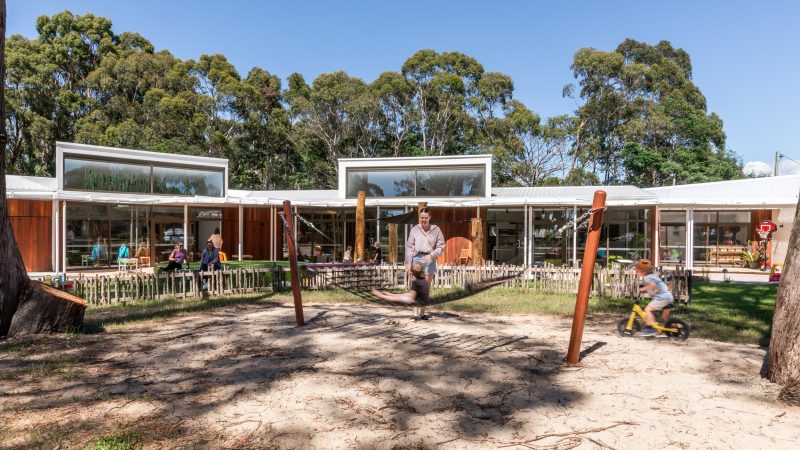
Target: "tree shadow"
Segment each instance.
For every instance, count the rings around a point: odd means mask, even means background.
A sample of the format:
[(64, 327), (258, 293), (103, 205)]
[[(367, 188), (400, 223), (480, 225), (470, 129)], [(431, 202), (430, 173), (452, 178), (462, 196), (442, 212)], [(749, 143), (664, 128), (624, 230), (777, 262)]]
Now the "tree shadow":
[[(432, 433), (431, 429), (418, 430), (420, 417), (447, 417), (437, 424), (444, 436), (478, 437), (513, 426), (515, 413), (547, 405), (568, 405), (582, 399), (581, 391), (558, 385), (564, 351), (534, 337), (506, 332), (502, 325), (467, 317), (437, 317), (429, 322), (413, 322), (395, 317), (394, 311), (362, 305), (334, 309), (316, 306), (305, 307), (314, 314), (307, 327), (296, 327), (291, 309), (252, 300), (239, 307), (215, 308), (135, 330), (124, 330), (79, 337), (71, 342), (73, 360), (51, 374), (41, 374), (30, 383), (30, 372), (8, 377), (16, 411), (43, 415), (79, 405), (82, 411), (102, 412), (85, 420), (98, 434), (125, 420), (128, 405), (151, 405), (153, 412), (141, 415), (140, 420), (158, 419), (167, 424), (220, 419), (220, 435), (255, 432), (245, 428), (256, 423), (274, 431), (276, 446), (291, 446), (285, 434), (314, 436), (321, 423), (298, 421), (277, 426), (264, 408), (251, 406), (271, 404), (278, 398), (287, 405), (302, 402), (321, 415), (324, 426), (377, 430), (378, 436), (372, 444), (404, 430), (419, 437)], [(85, 442), (88, 427), (61, 430), (64, 443)], [(0, 366), (0, 372), (28, 367), (31, 358), (21, 355), (17, 364)], [(36, 359), (58, 361), (63, 355), (56, 345), (49, 354), (38, 354)], [(288, 386), (304, 386), (292, 395), (280, 397)], [(27, 443), (33, 445), (39, 437), (31, 437)]]

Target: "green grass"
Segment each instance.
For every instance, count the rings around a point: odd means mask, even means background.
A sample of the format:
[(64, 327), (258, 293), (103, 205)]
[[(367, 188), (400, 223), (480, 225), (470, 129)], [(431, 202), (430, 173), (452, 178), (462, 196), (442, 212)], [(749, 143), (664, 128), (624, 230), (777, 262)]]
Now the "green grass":
[(693, 287), (693, 302), (686, 312), (680, 310), (676, 313), (690, 322), (693, 327), (693, 335), (724, 341), (764, 345), (768, 345), (778, 285), (774, 284), (713, 283), (696, 283)]
[(138, 443), (140, 439), (140, 434), (136, 431), (128, 433), (118, 433), (94, 439), (86, 448), (88, 450), (129, 450), (140, 449), (142, 446)]
[[(731, 342), (764, 345), (768, 344), (777, 286), (763, 284), (711, 283), (695, 283), (693, 290), (693, 302), (691, 306), (677, 305), (673, 314), (689, 321), (693, 328), (692, 336)], [(92, 307), (86, 313), (86, 327), (89, 332), (162, 320), (181, 314), (211, 310), (236, 304), (293, 302), (291, 291), (272, 294), (255, 294), (225, 297), (176, 299), (130, 303), (123, 305)], [(524, 314), (544, 314), (564, 316), (570, 316), (574, 313), (575, 295), (546, 294), (503, 288), (493, 288), (462, 299), (436, 305), (433, 309), (446, 311), (509, 315)], [(606, 316), (610, 319), (629, 314), (633, 301), (625, 299), (595, 297), (590, 299), (588, 312), (593, 315)], [(367, 301), (345, 292), (339, 291), (303, 291), (303, 303), (362, 303)], [(438, 289), (433, 292), (434, 297), (450, 294), (458, 291)], [(8, 349), (4, 351), (12, 352), (17, 349)]]

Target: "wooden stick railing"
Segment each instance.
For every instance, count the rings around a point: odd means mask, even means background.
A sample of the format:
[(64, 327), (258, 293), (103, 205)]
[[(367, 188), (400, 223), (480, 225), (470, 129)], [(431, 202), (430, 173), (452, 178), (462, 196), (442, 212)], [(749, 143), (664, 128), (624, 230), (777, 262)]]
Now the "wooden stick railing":
[[(290, 275), (287, 267), (275, 266), (271, 267), (229, 269), (205, 272), (181, 271), (155, 274), (130, 272), (111, 276), (83, 277), (69, 280), (75, 293), (94, 306), (133, 301), (224, 295), (286, 290), (290, 288)], [(504, 282), (499, 286), (531, 292), (576, 295), (580, 274), (578, 268), (549, 266), (529, 267), (501, 265), (487, 266), (459, 265), (444, 265), (439, 268), (433, 284), (435, 288), (465, 287), (470, 284), (498, 277), (519, 275)], [(332, 289), (365, 290), (373, 288), (402, 288), (408, 285), (404, 266), (383, 264), (378, 266), (340, 266), (300, 272), (301, 288), (312, 290)], [(613, 267), (595, 269), (591, 295), (632, 298), (638, 295), (638, 280), (632, 268)], [(660, 274), (670, 288), (677, 300), (688, 301), (688, 272), (681, 267), (674, 269), (662, 270)]]

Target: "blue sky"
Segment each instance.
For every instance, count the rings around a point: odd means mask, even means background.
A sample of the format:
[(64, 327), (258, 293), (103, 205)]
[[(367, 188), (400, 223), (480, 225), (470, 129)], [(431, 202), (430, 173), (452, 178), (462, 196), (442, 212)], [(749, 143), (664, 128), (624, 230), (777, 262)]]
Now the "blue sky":
[[(800, 2), (704, 1), (496, 1), (320, 1), (151, 1), (14, 0), (8, 2), (8, 35), (18, 33), (30, 38), (36, 37), (35, 17), (69, 10), (77, 14), (91, 13), (112, 19), (115, 32), (136, 31), (150, 40), (158, 50), (167, 49), (180, 59), (197, 58), (202, 54), (223, 53), (244, 76), (255, 65), (283, 78), (298, 71), (310, 82), (320, 74), (341, 70), (369, 82), (385, 71), (399, 71), (403, 62), (418, 50), (459, 51), (475, 58), (488, 70), (509, 74), (515, 82), (515, 96), (543, 117), (573, 112), (575, 101), (560, 96), (564, 85), (575, 81), (569, 68), (574, 52), (583, 46), (611, 51), (627, 37), (654, 44), (664, 39), (687, 51), (693, 60), (694, 80), (708, 100), (709, 109), (722, 117), (729, 147), (747, 163), (770, 171), (776, 150), (800, 162), (800, 145), (794, 135), (800, 121), (800, 91), (794, 85), (800, 72)], [(800, 172), (800, 164), (785, 160), (780, 165), (781, 173)]]

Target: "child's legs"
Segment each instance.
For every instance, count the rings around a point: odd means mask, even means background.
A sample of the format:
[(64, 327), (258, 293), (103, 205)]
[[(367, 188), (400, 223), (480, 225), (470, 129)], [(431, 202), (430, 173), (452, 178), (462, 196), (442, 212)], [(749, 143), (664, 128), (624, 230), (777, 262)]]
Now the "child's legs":
[(645, 309), (646, 319), (646, 325), (650, 327), (655, 323), (655, 318), (654, 313), (655, 309), (652, 305), (648, 305)]
[(646, 321), (648, 326), (652, 326), (656, 322), (654, 312), (660, 310), (663, 318), (666, 313), (666, 317), (669, 317), (668, 309), (665, 308), (673, 302), (668, 299), (663, 299), (655, 298), (649, 303), (645, 309), (646, 317), (647, 315)]

